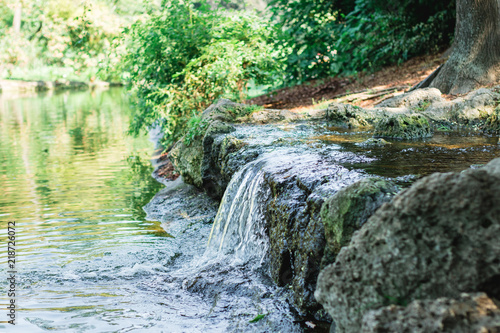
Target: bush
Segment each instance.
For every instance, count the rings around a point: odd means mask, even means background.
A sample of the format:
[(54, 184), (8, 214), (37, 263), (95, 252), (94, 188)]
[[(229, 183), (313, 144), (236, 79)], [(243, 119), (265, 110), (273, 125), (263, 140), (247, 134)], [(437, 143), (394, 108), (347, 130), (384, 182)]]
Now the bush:
[(122, 57), (119, 69), (128, 73), (128, 82), (136, 103), (136, 114), (131, 127), (132, 132), (138, 133), (141, 129), (159, 124), (165, 132), (164, 142), (168, 145), (178, 140), (183, 133), (190, 118), (199, 114), (216, 98), (227, 97), (237, 101), (243, 99), (245, 88), (250, 79), (261, 85), (272, 81), (272, 73), (276, 73), (280, 70), (279, 52), (275, 51), (270, 41), (275, 31), (267, 22), (256, 16), (248, 13), (224, 11), (211, 11), (208, 5), (198, 2), (196, 9), (193, 3), (174, 0), (164, 4), (160, 11), (151, 12), (147, 17), (133, 24), (131, 28), (125, 31), (126, 38), (123, 42), (127, 51)]
[(287, 66), (286, 75), (284, 79), (285, 83), (299, 83), (309, 80), (324, 77), (330, 75), (330, 64), (334, 53), (333, 46), (335, 42), (335, 36), (334, 32), (339, 20), (341, 20), (344, 13), (348, 13), (354, 9), (353, 1), (343, 0), (297, 0), (293, 1), (283, 0), (273, 0), (268, 4), (273, 18), (282, 29), (283, 33), (277, 37), (287, 52)]
[(356, 8), (346, 16), (346, 22), (336, 27), (338, 37), (335, 43), (336, 56), (330, 67), (330, 74), (353, 74), (363, 70), (373, 71), (385, 65), (403, 62), (413, 56), (437, 52), (441, 47), (449, 45), (453, 35), (455, 20), (455, 1), (444, 3), (426, 0), (392, 0), (388, 2), (379, 0), (356, 0)]
[(85, 0), (80, 4), (71, 0), (50, 0), (36, 1), (28, 0), (22, 2), (21, 29), (19, 33), (14, 33), (12, 26), (13, 18), (13, 11), (0, 1), (0, 76), (28, 79), (39, 78), (45, 80), (68, 78), (83, 80), (90, 80), (95, 77), (99, 64), (108, 58), (106, 54), (110, 53), (112, 41), (122, 29), (124, 19), (116, 14), (112, 6), (108, 6), (105, 2), (97, 0)]
[(455, 1), (443, 2), (427, 0), (359, 0), (354, 1), (340, 0), (329, 1), (325, 0), (271, 0), (270, 9), (283, 32), (279, 40), (288, 52), (285, 82), (289, 84), (301, 83), (308, 80), (337, 75), (350, 75), (364, 70), (372, 71), (389, 64), (400, 63), (413, 56), (434, 52), (450, 44), (455, 24)]

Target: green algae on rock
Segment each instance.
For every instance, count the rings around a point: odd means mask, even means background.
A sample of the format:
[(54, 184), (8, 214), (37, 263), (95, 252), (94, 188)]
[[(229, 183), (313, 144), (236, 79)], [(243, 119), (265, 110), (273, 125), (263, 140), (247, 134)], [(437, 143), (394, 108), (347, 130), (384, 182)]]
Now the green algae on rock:
[(412, 114), (408, 115), (404, 114), (399, 114), (380, 119), (376, 126), (374, 136), (376, 138), (382, 138), (403, 139), (408, 140), (432, 137), (433, 133), (432, 127), (424, 116), (417, 114)]
[(355, 128), (372, 127), (373, 125), (380, 116), (376, 112), (372, 110), (366, 109), (348, 104), (337, 103), (333, 103), (328, 106), (326, 117), (329, 123), (334, 126), (348, 128)]
[(198, 134), (199, 139), (196, 138), (188, 144), (182, 140), (178, 141), (174, 148), (170, 151), (169, 156), (172, 162), (180, 173), (186, 183), (202, 188), (204, 183), (204, 173), (206, 166), (206, 159), (210, 156), (212, 144), (216, 135), (229, 133), (235, 130), (233, 126), (218, 120), (213, 120), (206, 126), (206, 130)]
[[(200, 188), (205, 187), (207, 181), (210, 177), (211, 169), (213, 165), (213, 160), (221, 157), (218, 151), (216, 157), (212, 157), (212, 146), (217, 136), (233, 132), (235, 129), (229, 122), (233, 120), (233, 115), (229, 113), (225, 110), (241, 106), (228, 100), (221, 99), (217, 104), (212, 105), (202, 113), (201, 122), (204, 124), (188, 143), (183, 139), (177, 142), (170, 152), (169, 157), (177, 170), (183, 178), (186, 183), (194, 185)], [(209, 191), (209, 195), (221, 198), (224, 191), (214, 187), (214, 193)], [(225, 149), (226, 152), (233, 151), (236, 146), (242, 147), (237, 145), (230, 149)]]
[(495, 108), (495, 109), (486, 119), (482, 128), (484, 132), (498, 134), (500, 133), (500, 105)]
[(321, 208), (320, 216), (324, 226), (326, 241), (325, 251), (321, 263), (321, 268), (333, 263), (341, 248), (348, 245), (354, 232), (362, 227), (367, 220), (384, 202), (388, 202), (400, 190), (397, 186), (391, 182), (378, 178), (366, 178), (342, 189), (324, 202)]

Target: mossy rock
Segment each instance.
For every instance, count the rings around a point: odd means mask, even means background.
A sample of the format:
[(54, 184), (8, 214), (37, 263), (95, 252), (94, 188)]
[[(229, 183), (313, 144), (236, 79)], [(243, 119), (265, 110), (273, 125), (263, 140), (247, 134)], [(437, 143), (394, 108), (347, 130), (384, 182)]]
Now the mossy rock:
[(500, 132), (500, 105), (495, 108), (495, 109), (486, 119), (483, 126), (482, 125), (483, 131), (484, 131), (488, 133), (499, 134)]
[(326, 117), (329, 123), (334, 126), (348, 128), (356, 128), (371, 127), (375, 121), (378, 117), (374, 111), (361, 108), (362, 107), (355, 106), (348, 104), (337, 103), (333, 103), (328, 106)]
[(374, 136), (376, 138), (382, 138), (405, 139), (409, 140), (432, 137), (433, 133), (433, 129), (428, 120), (424, 116), (417, 114), (405, 115), (407, 114), (400, 114), (383, 118), (377, 123)]
[(334, 262), (337, 255), (342, 247), (348, 245), (354, 232), (360, 228), (367, 220), (384, 202), (388, 202), (399, 190), (397, 186), (391, 182), (377, 178), (366, 178), (349, 186), (344, 188), (325, 201), (319, 213), (325, 229), (326, 244), (324, 254), (321, 263), (321, 268)]
[[(234, 126), (223, 121), (223, 116), (222, 107), (211, 107), (212, 113), (205, 113), (203, 118), (206, 123), (188, 144), (184, 139), (179, 140), (169, 153), (169, 157), (176, 169), (180, 174), (185, 182), (196, 186), (202, 188), (206, 186), (207, 170), (212, 169), (206, 165), (210, 165), (212, 160), (218, 158), (213, 156), (212, 147), (215, 137), (235, 131)], [(223, 103), (229, 104), (229, 101)]]

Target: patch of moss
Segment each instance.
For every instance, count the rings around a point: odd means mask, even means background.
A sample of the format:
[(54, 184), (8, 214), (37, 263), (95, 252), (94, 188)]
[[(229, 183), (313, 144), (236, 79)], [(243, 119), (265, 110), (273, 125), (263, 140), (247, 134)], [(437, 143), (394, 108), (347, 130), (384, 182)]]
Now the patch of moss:
[(206, 119), (203, 119), (199, 116), (194, 116), (188, 121), (187, 126), (187, 128), (185, 134), (183, 138), (184, 144), (188, 145), (189, 147), (192, 143), (192, 142), (204, 135), (209, 123)]
[(226, 112), (229, 114), (233, 121), (238, 120), (236, 119), (246, 117), (248, 116), (255, 112), (261, 111), (264, 109), (262, 106), (256, 105), (231, 105), (226, 108)]
[(325, 201), (321, 208), (320, 216), (324, 226), (326, 242), (324, 254), (321, 263), (322, 268), (334, 262), (337, 255), (342, 247), (348, 245), (354, 232), (360, 228), (382, 203), (390, 200), (395, 193), (399, 190), (393, 183), (377, 178), (366, 178), (341, 190)]
[(432, 137), (433, 131), (432, 127), (424, 116), (416, 114), (409, 115), (402, 114), (383, 118), (377, 123), (375, 131), (374, 137), (382, 138), (405, 139), (416, 139)]
[(418, 105), (415, 109), (416, 111), (421, 112), (425, 111), (432, 103), (432, 102), (426, 99), (420, 101)]
[(493, 112), (487, 117), (482, 127), (483, 131), (496, 134), (500, 133), (500, 106), (497, 106)]
[(357, 106), (353, 106), (348, 104), (332, 103), (327, 110), (327, 118), (331, 125), (339, 127), (350, 128), (366, 127), (370, 126), (370, 123), (366, 117), (367, 116), (363, 109)]

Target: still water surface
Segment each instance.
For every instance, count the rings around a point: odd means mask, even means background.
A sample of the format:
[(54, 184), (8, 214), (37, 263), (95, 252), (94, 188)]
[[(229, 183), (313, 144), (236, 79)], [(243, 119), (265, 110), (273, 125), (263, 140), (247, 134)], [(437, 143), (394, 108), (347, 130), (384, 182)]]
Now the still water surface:
[(164, 269), (166, 258), (162, 257), (161, 250), (168, 247), (170, 238), (157, 222), (146, 221), (143, 207), (162, 186), (150, 177), (152, 169), (150, 162), (153, 146), (146, 137), (133, 138), (126, 134), (130, 111), (120, 89), (101, 92), (66, 93), (14, 99), (0, 94), (0, 249), (1, 305), (9, 302), (6, 291), (7, 261), (6, 246), (8, 221), (16, 221), (16, 256), (17, 302), (16, 327), (6, 323), (6, 311), (0, 308), (0, 330), (19, 332), (66, 331), (120, 332), (149, 329), (170, 331), (169, 327), (176, 329), (176, 322), (169, 324), (165, 316), (177, 315), (180, 310), (174, 305), (164, 305), (165, 299), (152, 284)]

